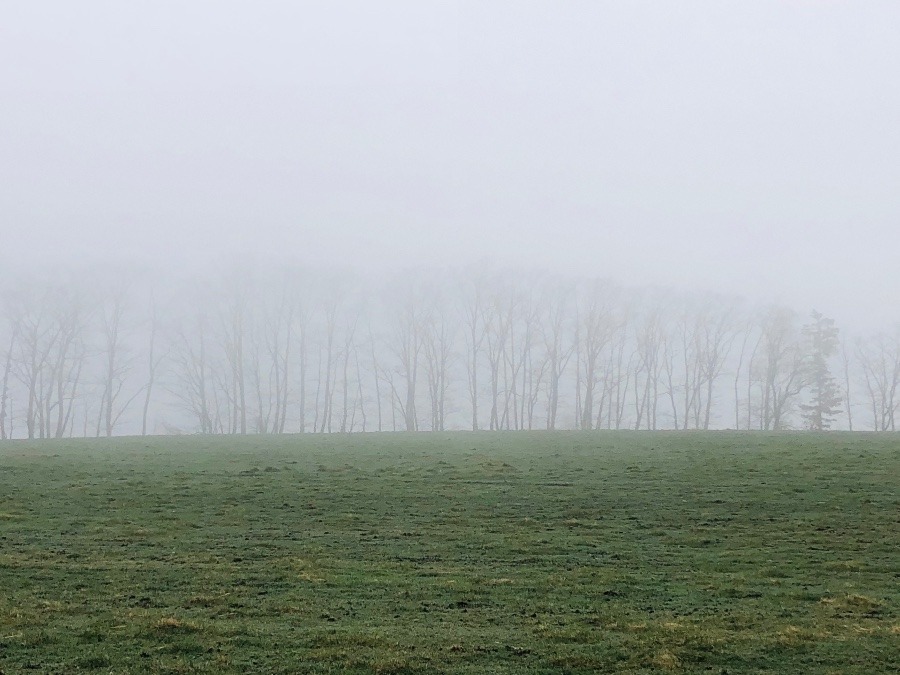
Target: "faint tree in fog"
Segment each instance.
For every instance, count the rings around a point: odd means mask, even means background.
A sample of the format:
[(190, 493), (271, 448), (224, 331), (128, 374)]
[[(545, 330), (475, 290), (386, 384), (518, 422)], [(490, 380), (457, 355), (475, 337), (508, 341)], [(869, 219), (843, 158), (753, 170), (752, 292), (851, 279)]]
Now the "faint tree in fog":
[(420, 358), (423, 342), (422, 335), (424, 320), (422, 303), (414, 288), (400, 288), (393, 294), (388, 340), (388, 347), (395, 360), (395, 367), (391, 369), (389, 382), (393, 396), (394, 406), (400, 413), (403, 418), (406, 431), (418, 431), (418, 422), (416, 400)]
[(672, 410), (674, 428), (709, 429), (716, 384), (728, 360), (736, 333), (734, 321), (734, 305), (723, 298), (712, 296), (671, 298), (667, 303), (676, 310), (672, 320), (664, 324), (669, 330), (664, 341), (663, 366), (666, 376), (667, 392)]
[(525, 429), (528, 403), (532, 394), (531, 390), (535, 385), (532, 350), (534, 338), (536, 317), (532, 285), (523, 283), (522, 286), (514, 288), (516, 302), (511, 308), (509, 349), (505, 351), (504, 373), (504, 389), (505, 393), (504, 410), (505, 429)]
[(44, 390), (42, 416), (45, 429), (41, 437), (63, 438), (74, 421), (73, 413), (87, 353), (87, 349), (83, 334), (88, 312), (83, 303), (83, 298), (77, 289), (60, 293), (55, 304), (55, 339), (51, 348), (46, 381), (49, 385)]
[(700, 361), (698, 384), (700, 391), (696, 399), (696, 407), (695, 428), (709, 429), (712, 415), (715, 385), (729, 360), (739, 328), (737, 321), (737, 308), (734, 302), (723, 298), (713, 298), (708, 301), (702, 311), (701, 327), (699, 333), (698, 357)]
[[(298, 404), (298, 429), (302, 434), (306, 431), (307, 380), (308, 361), (307, 357), (308, 335), (310, 323), (310, 316), (305, 302), (301, 301), (301, 306), (295, 314), (296, 320), (296, 329), (299, 333), (298, 360), (299, 399)], [(282, 418), (282, 425), (286, 417), (287, 400), (284, 401), (285, 412)]]
[(604, 391), (597, 391), (602, 379), (601, 355), (608, 346), (614, 332), (613, 289), (609, 283), (601, 280), (593, 280), (586, 283), (577, 296), (576, 319), (576, 416), (579, 428), (590, 430), (594, 428), (595, 407), (600, 408), (596, 413), (598, 418), (602, 417)]
[(837, 351), (839, 345), (838, 330), (833, 319), (828, 318), (814, 310), (811, 315), (812, 321), (803, 327), (802, 334), (806, 342), (805, 378), (810, 390), (810, 402), (800, 404), (803, 418), (808, 429), (821, 431), (829, 429), (837, 416), (842, 401), (836, 381), (830, 371), (829, 362)]
[(465, 277), (462, 283), (461, 303), (466, 346), (466, 360), (467, 386), (471, 412), (471, 428), (474, 432), (479, 429), (478, 399), (480, 394), (478, 375), (479, 359), (487, 332), (486, 328), (485, 303), (486, 288), (485, 277), (479, 273), (474, 272), (471, 279)]
[[(8, 321), (9, 330), (8, 343), (5, 352), (2, 357), (3, 368), (2, 373), (2, 380), (0, 380), (0, 440), (5, 440), (11, 437), (12, 433), (11, 424), (12, 417), (9, 404), (10, 400), (10, 376), (12, 371), (13, 355), (19, 328), (15, 321)], [(7, 419), (8, 415), (10, 420), (10, 426), (7, 425)]]
[(126, 290), (121, 288), (115, 290), (102, 302), (100, 310), (102, 349), (102, 392), (97, 420), (96, 435), (100, 437), (101, 427), (106, 437), (111, 437), (117, 424), (130, 405), (141, 393), (140, 388), (126, 399), (122, 401), (122, 393), (133, 365), (133, 359), (127, 353), (127, 349), (123, 341), (123, 328), (122, 323), (126, 310)]
[(490, 296), (483, 306), (482, 316), (485, 328), (485, 337), (486, 355), (489, 367), (490, 399), (491, 403), (489, 421), (489, 430), (501, 430), (501, 418), (500, 397), (502, 393), (502, 370), (506, 357), (507, 344), (511, 327), (510, 322), (515, 304), (515, 296), (505, 285), (498, 282), (491, 289)]
[(520, 429), (532, 430), (539, 423), (538, 412), (539, 401), (546, 396), (546, 390), (549, 384), (551, 359), (543, 340), (545, 333), (543, 324), (547, 319), (546, 308), (548, 279), (536, 278), (528, 285), (520, 323), (520, 364), (519, 371), (521, 379), (518, 416)]
[[(342, 368), (342, 412), (340, 430), (343, 434), (352, 430), (352, 419), (350, 411), (350, 396), (351, 392), (350, 369), (351, 361), (356, 351), (356, 344), (355, 340), (357, 327), (361, 310), (357, 309), (348, 317), (345, 328), (343, 345), (341, 350)], [(353, 417), (358, 405), (362, 404), (361, 399), (356, 395), (353, 408)], [(358, 394), (358, 386), (353, 385), (354, 394)]]
[(841, 345), (841, 357), (843, 380), (843, 397), (848, 423), (848, 427), (849, 431), (853, 431), (852, 389), (851, 383), (852, 358), (845, 339)]
[(873, 422), (873, 428), (877, 431), (896, 431), (896, 417), (900, 403), (898, 392), (900, 385), (900, 330), (892, 335), (882, 333), (866, 340), (858, 340), (856, 347), (856, 354), (862, 370), (862, 376), (868, 396)]
[[(607, 407), (606, 429), (621, 429), (625, 424), (625, 415), (629, 400), (629, 389), (631, 385), (631, 372), (635, 366), (636, 360), (630, 340), (629, 320), (630, 309), (623, 301), (612, 339), (607, 366), (608, 378), (610, 385), (610, 403)], [(626, 354), (631, 350), (627, 359)]]
[(569, 317), (570, 290), (557, 282), (545, 287), (544, 298), (542, 303), (543, 319), (540, 323), (546, 357), (547, 383), (547, 397), (546, 428), (552, 430), (557, 428), (560, 400), (560, 383), (575, 349), (575, 342), (571, 335), (569, 323), (573, 320)]
[(250, 335), (252, 343), (252, 365), (251, 374), (256, 400), (255, 419), (256, 431), (260, 433), (285, 433), (291, 389), (294, 351), (299, 341), (299, 376), (300, 386), (301, 432), (304, 424), (303, 411), (305, 404), (305, 362), (306, 316), (301, 299), (301, 291), (297, 280), (290, 270), (279, 270), (272, 277), (264, 278), (256, 290), (253, 303), (256, 310), (253, 314)]
[(368, 338), (367, 342), (370, 353), (371, 361), (371, 365), (375, 394), (375, 398), (377, 421), (377, 431), (383, 431), (383, 420), (382, 397), (381, 384), (383, 380), (383, 371), (378, 358), (376, 341), (371, 323), (371, 316), (368, 319)]
[(453, 324), (448, 316), (444, 297), (435, 294), (429, 303), (431, 309), (424, 311), (422, 339), (431, 416), (431, 430), (444, 431), (446, 426), (448, 395), (451, 383), (451, 367), (454, 355), (453, 346), (455, 335)]
[(9, 308), (11, 320), (18, 328), (17, 358), (15, 364), (15, 373), (25, 388), (26, 399), (25, 420), (28, 438), (33, 440), (42, 430), (37, 428), (37, 410), (40, 405), (39, 382), (51, 349), (56, 336), (49, 318), (49, 292), (39, 293), (37, 288), (25, 286), (12, 295)]
[[(662, 354), (662, 370), (665, 375), (665, 393), (671, 406), (674, 429), (680, 429), (679, 419), (683, 420), (684, 428), (687, 429), (690, 416), (697, 394), (698, 368), (696, 331), (698, 327), (694, 316), (686, 304), (678, 303), (682, 306), (674, 305), (675, 315), (671, 315), (671, 310), (666, 313), (664, 323), (664, 335)], [(680, 400), (683, 396), (684, 414), (679, 416)]]
[(527, 302), (521, 289), (516, 288), (512, 297), (513, 301), (508, 307), (510, 314), (508, 318), (509, 338), (503, 351), (501, 388), (502, 408), (500, 423), (500, 429), (515, 430), (520, 429), (519, 404), (521, 397), (519, 377), (523, 370), (523, 351), (522, 346), (527, 344), (525, 318), (528, 313)]
[(245, 276), (238, 270), (228, 277), (225, 288), (225, 296), (222, 314), (220, 318), (224, 340), (225, 353), (228, 369), (227, 388), (225, 392), (228, 403), (230, 432), (246, 434), (248, 413), (246, 391), (247, 378), (246, 373), (245, 337), (249, 319), (248, 312), (248, 292)]
[[(741, 346), (735, 370), (733, 385), (735, 423), (735, 430), (741, 430), (740, 409), (741, 398), (740, 383), (745, 357), (749, 359), (747, 370), (747, 389), (746, 404), (747, 410), (746, 427), (749, 431), (751, 427), (752, 407), (753, 361), (761, 343), (762, 335), (756, 332), (756, 323), (750, 316), (740, 321), (736, 327), (737, 332), (742, 335)], [(747, 347), (753, 337), (754, 346), (748, 356)]]
[(157, 304), (151, 293), (147, 361), (147, 378), (143, 388), (144, 398), (142, 407), (141, 424), (141, 435), (147, 435), (148, 418), (153, 391), (155, 386), (160, 366), (165, 356), (159, 349), (157, 343), (160, 323)]
[(363, 370), (360, 360), (360, 356), (361, 348), (366, 345), (355, 342), (353, 347), (354, 355), (354, 362), (356, 374), (358, 408), (354, 408), (354, 415), (351, 421), (351, 429), (355, 430), (355, 416), (358, 409), (361, 419), (361, 431), (366, 433), (367, 429), (368, 418), (366, 406), (367, 398), (366, 391), (364, 387)]
[(664, 316), (661, 307), (654, 302), (655, 298), (646, 303), (635, 327), (635, 336), (637, 367), (634, 372), (635, 430), (639, 430), (646, 419), (646, 429), (653, 430), (657, 429), (658, 417), (657, 413), (661, 367), (661, 356), (665, 343)]
[(175, 375), (175, 384), (171, 390), (174, 396), (183, 403), (190, 415), (197, 420), (200, 433), (216, 433), (224, 430), (213, 421), (213, 383), (209, 353), (208, 321), (204, 312), (199, 309), (191, 317), (191, 326), (184, 318), (176, 328), (177, 333), (173, 353), (173, 363)]
[(790, 427), (789, 417), (797, 398), (807, 384), (805, 376), (806, 372), (802, 348), (795, 324), (795, 313), (791, 310), (777, 307), (771, 309), (764, 315), (762, 323), (762, 361), (758, 366), (757, 380), (761, 389), (760, 404), (760, 428), (767, 430), (782, 430)]
[(60, 438), (72, 432), (74, 405), (77, 397), (86, 355), (83, 331), (88, 312), (79, 289), (74, 282), (64, 285), (31, 284), (23, 286), (10, 297), (9, 311), (18, 328), (18, 338), (10, 369), (25, 388), (27, 401), (25, 415), (28, 438)]
[[(316, 400), (314, 427), (318, 427), (318, 432), (332, 431), (333, 403), (334, 388), (336, 377), (336, 343), (338, 324), (338, 312), (340, 305), (340, 296), (336, 288), (332, 288), (325, 299), (322, 311), (322, 317), (324, 324), (324, 345), (320, 342), (318, 348), (319, 357), (318, 362), (319, 375), (317, 379)], [(323, 360), (322, 353), (323, 345), (325, 350), (324, 373), (322, 373)], [(320, 396), (321, 389), (322, 404), (321, 415), (319, 410)]]

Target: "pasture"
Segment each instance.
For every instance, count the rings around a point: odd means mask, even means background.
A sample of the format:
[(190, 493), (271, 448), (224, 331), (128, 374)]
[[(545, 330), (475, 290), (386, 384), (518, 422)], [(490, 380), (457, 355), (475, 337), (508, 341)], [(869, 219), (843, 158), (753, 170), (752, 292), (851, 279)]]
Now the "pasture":
[(900, 660), (900, 437), (865, 434), (464, 432), (457, 433), (256, 437), (192, 437), (7, 443), (0, 445), (0, 673), (99, 673), (413, 673), (892, 673)]

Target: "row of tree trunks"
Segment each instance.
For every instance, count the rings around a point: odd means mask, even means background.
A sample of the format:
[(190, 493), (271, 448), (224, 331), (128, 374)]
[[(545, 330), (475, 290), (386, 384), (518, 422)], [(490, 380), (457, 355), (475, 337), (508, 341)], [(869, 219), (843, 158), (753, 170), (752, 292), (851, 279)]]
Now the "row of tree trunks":
[(108, 283), (109, 291), (92, 294), (78, 285), (30, 284), (4, 292), (5, 327), (0, 339), (0, 437), (48, 438), (77, 435), (111, 436), (121, 432), (190, 431), (221, 434), (469, 429), (705, 429), (728, 426), (739, 429), (829, 428), (836, 424), (894, 431), (900, 402), (900, 333), (842, 341), (835, 322), (815, 312), (805, 324), (795, 312), (779, 306), (750, 311), (744, 303), (713, 295), (680, 295), (626, 290), (611, 282), (476, 273), (454, 277), (406, 275), (382, 286), (361, 287), (345, 279), (329, 281), (285, 270), (277, 273), (222, 274), (214, 283), (178, 290), (161, 303), (157, 292), (122, 283)]

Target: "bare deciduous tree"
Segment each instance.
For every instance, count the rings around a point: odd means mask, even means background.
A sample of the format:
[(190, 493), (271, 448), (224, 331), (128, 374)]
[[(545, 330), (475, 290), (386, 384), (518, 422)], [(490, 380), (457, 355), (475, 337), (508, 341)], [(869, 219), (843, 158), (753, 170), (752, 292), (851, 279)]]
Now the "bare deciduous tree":
[(897, 414), (900, 407), (900, 397), (897, 392), (900, 385), (900, 332), (893, 334), (882, 333), (866, 340), (859, 340), (856, 345), (856, 355), (862, 371), (862, 377), (868, 396), (872, 418), (873, 428), (877, 431), (895, 431)]
[(758, 382), (761, 389), (760, 413), (760, 428), (767, 430), (782, 430), (790, 427), (790, 416), (797, 398), (806, 385), (803, 352), (795, 322), (795, 315), (793, 311), (782, 308), (771, 308), (763, 318), (762, 329), (762, 358), (757, 375)]

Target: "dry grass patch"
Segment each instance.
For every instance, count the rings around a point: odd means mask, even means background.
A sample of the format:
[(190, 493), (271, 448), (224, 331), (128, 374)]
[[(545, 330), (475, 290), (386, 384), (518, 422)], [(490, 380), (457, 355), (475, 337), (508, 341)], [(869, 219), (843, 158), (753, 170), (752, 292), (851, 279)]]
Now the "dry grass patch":
[(411, 664), (407, 659), (401, 658), (389, 658), (377, 661), (371, 664), (372, 670), (376, 673), (392, 674), (412, 672), (414, 670)]
[(849, 560), (837, 561), (830, 561), (825, 563), (825, 567), (830, 569), (850, 571), (861, 571), (864, 566), (862, 561), (854, 559)]
[(823, 629), (816, 630), (792, 625), (788, 625), (776, 634), (776, 641), (780, 644), (787, 646), (793, 646), (808, 642), (814, 642), (829, 639), (833, 636), (831, 633)]
[(681, 661), (675, 654), (668, 650), (662, 650), (654, 656), (651, 662), (652, 665), (663, 670), (675, 670), (679, 669), (681, 665)]
[(872, 597), (860, 594), (849, 594), (842, 596), (835, 596), (823, 597), (820, 602), (840, 615), (855, 614), (860, 614), (866, 616), (874, 616), (882, 612), (884, 608), (884, 604), (882, 601)]
[(222, 599), (211, 595), (198, 594), (188, 599), (186, 605), (190, 607), (203, 607), (207, 608), (215, 606)]
[(165, 632), (179, 632), (183, 633), (188, 632), (196, 632), (200, 630), (199, 626), (192, 622), (183, 621), (174, 617), (163, 617), (156, 622), (155, 627), (158, 631)]
[(783, 645), (795, 645), (805, 641), (804, 631), (796, 626), (790, 625), (777, 632), (776, 641)]

